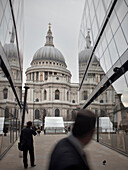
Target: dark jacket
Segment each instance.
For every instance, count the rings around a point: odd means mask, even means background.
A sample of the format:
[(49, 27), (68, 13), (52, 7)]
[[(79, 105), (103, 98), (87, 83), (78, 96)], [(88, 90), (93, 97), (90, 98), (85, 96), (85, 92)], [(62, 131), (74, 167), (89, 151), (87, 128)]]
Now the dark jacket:
[(21, 132), (20, 141), (25, 149), (30, 148), (34, 147), (33, 146), (33, 134), (35, 136), (37, 134), (34, 130), (29, 127), (24, 128)]
[(70, 141), (68, 138), (65, 138), (61, 140), (55, 147), (52, 153), (50, 160), (49, 166), (49, 170), (90, 170), (90, 169), (87, 162), (86, 157), (82, 157), (78, 151), (75, 147)]

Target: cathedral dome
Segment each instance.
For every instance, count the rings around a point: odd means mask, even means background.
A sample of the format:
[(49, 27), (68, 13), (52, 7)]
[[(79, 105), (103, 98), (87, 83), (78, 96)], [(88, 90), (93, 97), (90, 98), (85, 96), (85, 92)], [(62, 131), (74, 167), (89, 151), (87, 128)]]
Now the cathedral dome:
[(39, 49), (38, 49), (33, 58), (33, 61), (38, 60), (52, 60), (64, 63), (65, 65), (65, 60), (62, 54), (57, 48), (50, 46), (45, 46), (43, 47)]
[(60, 62), (66, 65), (64, 57), (60, 51), (56, 48), (54, 46), (53, 42), (53, 38), (51, 30), (51, 24), (49, 24), (49, 29), (47, 33), (45, 46), (37, 50), (35, 54), (34, 55), (32, 62), (34, 61), (41, 60), (50, 60)]
[[(92, 49), (91, 48), (87, 48), (83, 50), (79, 53), (79, 63), (87, 63), (89, 58), (90, 58), (92, 51)], [(98, 61), (95, 55), (93, 55), (92, 62), (98, 62)]]
[[(86, 37), (86, 48), (79, 53), (79, 63), (87, 63), (91, 55), (92, 51), (91, 42), (89, 32), (88, 30), (88, 35)], [(98, 61), (95, 55), (93, 55), (92, 62), (98, 62)]]
[(8, 58), (18, 58), (18, 55), (16, 45), (14, 43), (15, 34), (14, 33), (14, 29), (12, 29), (11, 38), (10, 39), (10, 43), (9, 44), (5, 44), (4, 47), (5, 52)]
[(4, 45), (4, 49), (8, 58), (18, 58), (18, 56), (16, 47), (14, 43), (9, 43), (11, 44), (6, 44)]

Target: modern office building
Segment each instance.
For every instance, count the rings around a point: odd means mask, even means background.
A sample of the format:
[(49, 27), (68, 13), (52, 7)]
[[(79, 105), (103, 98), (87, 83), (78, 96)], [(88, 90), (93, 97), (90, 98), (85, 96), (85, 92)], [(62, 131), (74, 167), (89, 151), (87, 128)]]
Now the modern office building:
[(46, 38), (46, 42), (44, 46), (38, 49), (34, 55), (32, 60), (31, 65), (26, 71), (26, 81), (25, 86), (29, 86), (27, 100), (28, 109), (28, 113), (26, 116), (26, 122), (28, 119), (30, 120), (37, 124), (41, 125), (42, 120), (44, 123), (44, 117), (47, 116), (52, 117), (56, 117), (61, 116), (65, 120), (73, 120), (75, 116), (74, 109), (78, 108), (79, 100), (79, 95), (78, 90), (79, 84), (77, 83), (71, 83), (71, 73), (67, 68), (67, 66), (63, 54), (54, 46), (52, 33), (51, 28), (51, 24), (49, 24), (48, 32), (47, 33)]
[[(92, 87), (91, 93), (87, 97), (85, 101), (82, 106), (82, 108), (90, 108), (98, 101), (102, 101), (100, 105), (102, 109), (96, 111), (98, 117), (109, 117), (110, 120), (113, 126), (113, 132), (107, 132), (101, 131), (103, 127), (99, 127), (99, 132), (96, 140), (123, 153), (128, 155), (128, 101), (128, 39), (128, 30), (127, 32), (128, 24), (128, 1), (124, 0), (107, 0), (109, 1), (101, 0), (86, 0), (85, 3), (81, 25), (80, 29), (79, 40), (79, 54), (87, 47), (86, 42), (88, 41), (88, 37), (86, 37), (88, 30), (89, 30), (92, 43), (92, 48), (90, 53), (86, 62), (86, 66), (84, 68), (83, 77), (80, 77), (80, 86), (79, 90), (81, 95), (84, 88), (86, 92), (86, 88), (83, 84), (89, 76), (94, 76), (89, 74), (92, 68), (93, 62), (97, 60), (102, 68), (104, 73), (100, 78), (95, 88)], [(97, 66), (95, 69), (95, 73), (97, 73)], [(109, 108), (106, 102), (110, 103)], [(105, 98), (104, 94), (108, 94)], [(99, 121), (104, 120), (100, 118)], [(112, 90), (111, 92), (108, 90)]]
[(7, 0), (0, 0), (0, 158), (4, 155), (13, 144), (19, 136), (21, 113), (22, 105), (21, 107), (22, 89), (22, 82), (23, 52), (23, 0), (19, 1), (13, 0), (15, 1)]

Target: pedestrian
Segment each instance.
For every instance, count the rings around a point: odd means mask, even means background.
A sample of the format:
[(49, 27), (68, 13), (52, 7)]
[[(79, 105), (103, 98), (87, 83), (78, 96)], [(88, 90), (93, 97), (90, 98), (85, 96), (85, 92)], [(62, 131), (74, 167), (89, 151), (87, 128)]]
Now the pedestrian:
[(37, 133), (39, 137), (40, 136), (41, 130), (39, 126), (37, 129)]
[(36, 166), (34, 163), (34, 150), (33, 139), (33, 135), (35, 136), (37, 133), (30, 127), (32, 127), (32, 123), (33, 122), (29, 121), (28, 120), (26, 128), (22, 129), (20, 137), (20, 142), (23, 146), (23, 160), (24, 168), (27, 169), (28, 167), (27, 155), (28, 151), (29, 151), (31, 166), (32, 167)]
[(84, 150), (83, 151), (84, 146), (88, 144), (92, 138), (93, 134), (94, 134), (95, 128), (96, 117), (94, 113), (89, 110), (80, 110), (77, 115), (75, 121), (74, 125), (72, 129), (72, 134), (69, 136), (60, 140), (56, 145), (51, 154), (50, 159), (49, 166), (49, 170), (90, 170)]
[(33, 124), (32, 128), (35, 132), (37, 129)]

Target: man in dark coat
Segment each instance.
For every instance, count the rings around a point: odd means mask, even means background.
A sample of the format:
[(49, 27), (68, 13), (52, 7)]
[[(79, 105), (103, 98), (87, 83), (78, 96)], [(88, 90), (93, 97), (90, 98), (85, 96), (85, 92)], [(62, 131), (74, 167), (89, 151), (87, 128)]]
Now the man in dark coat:
[(91, 140), (94, 133), (96, 118), (95, 114), (92, 112), (88, 110), (80, 110), (77, 115), (75, 121), (72, 131), (72, 135), (68, 136), (68, 137), (63, 139), (58, 142), (53, 151), (50, 158), (49, 169), (50, 170), (90, 170), (86, 157), (86, 156), (83, 149), (85, 145), (87, 145), (90, 141)]
[(27, 125), (26, 128), (22, 129), (20, 138), (20, 142), (23, 146), (23, 159), (24, 167), (26, 170), (28, 166), (27, 155), (27, 154), (29, 150), (31, 165), (32, 167), (36, 166), (34, 163), (34, 152), (33, 139), (33, 135), (35, 136), (37, 134), (32, 128), (31, 130), (32, 124), (32, 123), (30, 120), (28, 123), (27, 121)]

